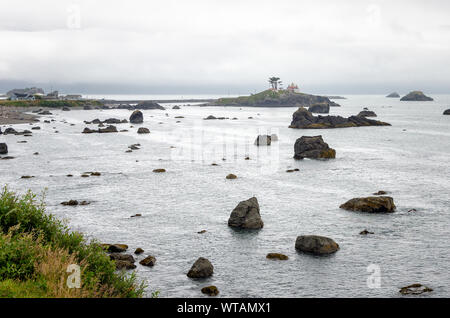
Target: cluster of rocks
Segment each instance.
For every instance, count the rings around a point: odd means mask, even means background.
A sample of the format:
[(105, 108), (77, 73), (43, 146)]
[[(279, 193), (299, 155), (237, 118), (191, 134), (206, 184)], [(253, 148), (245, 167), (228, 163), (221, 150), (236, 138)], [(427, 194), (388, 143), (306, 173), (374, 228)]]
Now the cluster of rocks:
[(84, 128), (83, 132), (82, 132), (83, 134), (100, 133), (116, 133), (118, 132), (117, 127), (116, 127), (112, 125), (109, 125), (105, 128), (100, 128), (96, 130), (88, 128), (89, 127)]
[(324, 142), (322, 136), (321, 135), (317, 136), (303, 136), (297, 139), (294, 146), (294, 159), (302, 159), (306, 158), (315, 159), (331, 159), (336, 157), (336, 152), (334, 149), (330, 148), (328, 144)]
[[(135, 269), (136, 267), (135, 263), (136, 261), (134, 257), (130, 254), (123, 254), (128, 248), (128, 246), (124, 244), (102, 244), (103, 249), (109, 254), (110, 259), (115, 261), (117, 271), (118, 270), (127, 269)], [(149, 267), (153, 267), (156, 263), (156, 259), (153, 255), (149, 255), (141, 260), (138, 264)], [(136, 255), (141, 255), (145, 251), (141, 248), (137, 248), (134, 253)]]
[(339, 128), (353, 127), (368, 126), (390, 126), (390, 124), (383, 122), (370, 119), (363, 116), (350, 116), (349, 118), (345, 118), (340, 116), (330, 116), (332, 115), (324, 116), (319, 115), (314, 117), (313, 114), (305, 108), (301, 107), (293, 114), (293, 118), (291, 124), (288, 128), (307, 129), (316, 129)]
[(95, 119), (91, 121), (84, 121), (85, 124), (99, 124), (97, 125), (104, 124), (122, 124), (127, 123), (129, 122), (125, 119), (119, 120), (121, 119), (114, 118), (110, 118), (103, 121), (99, 120), (100, 119)]
[[(24, 130), (20, 132), (15, 130), (14, 128), (10, 127), (8, 129), (7, 127), (3, 133), (3, 135), (16, 135), (31, 136), (32, 132), (28, 130)], [(1, 135), (1, 130), (0, 133)]]

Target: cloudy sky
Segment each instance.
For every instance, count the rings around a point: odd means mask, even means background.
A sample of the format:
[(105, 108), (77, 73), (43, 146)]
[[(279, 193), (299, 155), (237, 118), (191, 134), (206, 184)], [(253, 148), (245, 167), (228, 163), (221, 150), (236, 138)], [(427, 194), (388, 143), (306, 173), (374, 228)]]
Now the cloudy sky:
[(304, 92), (333, 94), (406, 92), (417, 88), (432, 93), (450, 93), (449, 73), (450, 69), (450, 1), (403, 1), (351, 0), (347, 1), (251, 0), (180, 0), (176, 1), (122, 0), (105, 1), (59, 0), (0, 0), (0, 92), (25, 85), (39, 85), (48, 90), (52, 87), (66, 92), (99, 93), (192, 93), (243, 94), (262, 90), (268, 86), (267, 77), (274, 75), (280, 76), (285, 83), (296, 82)]

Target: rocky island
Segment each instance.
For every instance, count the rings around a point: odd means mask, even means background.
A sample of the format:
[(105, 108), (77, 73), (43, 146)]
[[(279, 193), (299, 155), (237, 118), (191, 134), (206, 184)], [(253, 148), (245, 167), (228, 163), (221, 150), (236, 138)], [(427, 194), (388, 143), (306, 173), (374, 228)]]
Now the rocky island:
[(396, 92), (394, 92), (386, 96), (388, 98), (400, 98), (400, 95)]
[(266, 107), (296, 107), (303, 106), (308, 107), (317, 104), (327, 104), (332, 107), (340, 105), (332, 101), (327, 97), (295, 92), (288, 90), (275, 90), (270, 89), (248, 96), (243, 96), (232, 98), (221, 98), (216, 101), (204, 105), (207, 106), (243, 106)]
[(304, 107), (300, 107), (293, 115), (293, 119), (289, 128), (306, 129), (316, 129), (339, 128), (353, 127), (368, 126), (390, 126), (390, 124), (385, 122), (369, 119), (363, 116), (351, 116), (346, 118), (339, 116), (330, 116), (332, 115), (324, 116), (319, 115), (314, 117), (313, 114)]
[(400, 99), (402, 101), (433, 101), (433, 98), (427, 96), (421, 91), (412, 91), (405, 96)]

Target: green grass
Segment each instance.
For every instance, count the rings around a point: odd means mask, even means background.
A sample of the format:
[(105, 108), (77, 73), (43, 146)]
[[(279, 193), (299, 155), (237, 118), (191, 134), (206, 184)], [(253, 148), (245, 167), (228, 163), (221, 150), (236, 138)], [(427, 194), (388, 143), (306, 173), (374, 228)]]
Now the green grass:
[[(4, 187), (0, 195), (0, 297), (138, 297), (142, 297), (145, 287), (143, 283), (138, 283), (134, 273), (130, 275), (116, 272), (114, 262), (110, 260), (98, 242), (87, 242), (81, 233), (71, 232), (66, 225), (51, 215), (46, 213), (44, 204), (37, 201), (35, 193), (27, 192), (24, 196), (19, 196)], [(66, 269), (69, 264), (75, 264), (80, 265), (82, 286), (80, 289), (68, 289), (65, 283), (67, 276)]]
[(0, 106), (26, 107), (48, 107), (52, 108), (69, 107), (78, 107), (88, 105), (96, 106), (100, 106), (103, 104), (99, 101), (95, 100), (42, 100), (39, 99), (35, 100), (20, 100), (16, 101), (4, 100), (0, 101)]

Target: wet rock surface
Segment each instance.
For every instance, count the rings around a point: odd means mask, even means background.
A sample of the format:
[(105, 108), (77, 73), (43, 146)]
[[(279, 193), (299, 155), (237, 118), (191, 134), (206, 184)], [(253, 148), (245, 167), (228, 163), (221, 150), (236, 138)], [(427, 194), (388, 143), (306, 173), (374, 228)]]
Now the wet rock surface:
[(355, 198), (348, 201), (340, 206), (340, 208), (350, 211), (356, 211), (372, 213), (390, 213), (395, 211), (396, 207), (394, 203), (393, 198), (388, 196), (376, 196), (378, 197), (373, 197)]
[(232, 212), (230, 216), (227, 224), (231, 227), (246, 229), (258, 229), (263, 228), (264, 224), (261, 218), (259, 205), (256, 196), (249, 199), (240, 202)]
[(328, 144), (324, 142), (322, 136), (303, 136), (296, 140), (294, 147), (294, 159), (302, 159), (306, 158), (315, 159), (331, 159), (336, 157), (336, 151), (328, 146)]
[(327, 237), (314, 235), (304, 235), (302, 236), (298, 236), (295, 245), (296, 250), (307, 253), (318, 255), (323, 255), (335, 253), (339, 250), (339, 245), (332, 239)]

